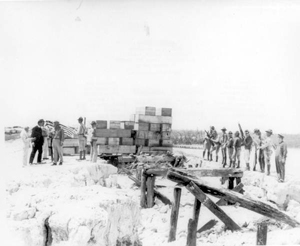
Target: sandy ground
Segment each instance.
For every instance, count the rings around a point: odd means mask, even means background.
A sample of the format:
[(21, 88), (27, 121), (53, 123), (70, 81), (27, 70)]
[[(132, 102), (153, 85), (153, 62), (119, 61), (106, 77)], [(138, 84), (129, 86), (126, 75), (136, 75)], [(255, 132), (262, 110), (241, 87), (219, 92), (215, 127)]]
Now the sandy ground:
[[(141, 225), (139, 229), (139, 236), (144, 246), (151, 245), (186, 245), (187, 226), (188, 220), (191, 218), (194, 198), (186, 189), (182, 189), (182, 194), (177, 232), (177, 241), (168, 244), (168, 238), (170, 223), (170, 217), (171, 207), (163, 204), (158, 199), (154, 208), (141, 210)], [(240, 226), (246, 225), (241, 232), (234, 232), (226, 231), (222, 222), (219, 221), (213, 229), (197, 235), (197, 241), (198, 245), (255, 245), (256, 235), (256, 223), (266, 218), (265, 217), (251, 211), (235, 206), (226, 206), (221, 208)], [(21, 167), (22, 157), (22, 144), (20, 140), (14, 141), (7, 141), (4, 146), (5, 150), (5, 164), (3, 169), (5, 174), (4, 181), (21, 178), (24, 173), (24, 168)], [(268, 245), (295, 245), (300, 244), (300, 228), (291, 228), (283, 224), (270, 223), (269, 227), (268, 240)], [(300, 181), (298, 177), (300, 169), (300, 165), (297, 165), (300, 155), (300, 149), (289, 149), (286, 168), (287, 168), (286, 182)], [(26, 168), (26, 172), (39, 172), (43, 175), (48, 172), (51, 173), (53, 168), (65, 168), (75, 162), (76, 157), (70, 157), (66, 156), (62, 167), (52, 167), (50, 161), (42, 165), (34, 165)], [(174, 154), (184, 154), (188, 157), (190, 166), (200, 162), (202, 154), (202, 149), (184, 149), (174, 148)], [(173, 193), (174, 183), (164, 178), (157, 178), (156, 184), (166, 186), (159, 190), (173, 201)], [(211, 219), (219, 220), (203, 205), (201, 209), (198, 227), (199, 228)], [(133, 187), (133, 182), (128, 179), (126, 175), (118, 175), (118, 182), (123, 189), (133, 189), (136, 195), (139, 196), (139, 190)], [(202, 167), (221, 167), (221, 163), (210, 162), (202, 160)], [(271, 169), (271, 177), (276, 179), (274, 156), (272, 156)], [(211, 178), (206, 181), (216, 185), (220, 185), (219, 178)], [(245, 169), (245, 164), (242, 158), (241, 166)], [(212, 197), (213, 202), (218, 199)], [(250, 160), (252, 164), (253, 154)]]

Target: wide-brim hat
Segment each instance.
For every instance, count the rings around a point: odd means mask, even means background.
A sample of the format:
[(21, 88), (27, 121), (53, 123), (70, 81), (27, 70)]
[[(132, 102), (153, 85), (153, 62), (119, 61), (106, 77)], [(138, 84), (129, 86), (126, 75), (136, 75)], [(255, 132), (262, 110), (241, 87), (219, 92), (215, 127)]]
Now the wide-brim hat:
[(38, 125), (40, 123), (44, 123), (45, 122), (44, 119), (40, 119), (38, 122)]
[(228, 130), (224, 127), (220, 130), (224, 131)]
[(272, 136), (273, 133), (271, 129), (267, 130), (266, 131), (266, 132), (271, 134)]
[(281, 134), (278, 134), (279, 137), (283, 139), (285, 137)]

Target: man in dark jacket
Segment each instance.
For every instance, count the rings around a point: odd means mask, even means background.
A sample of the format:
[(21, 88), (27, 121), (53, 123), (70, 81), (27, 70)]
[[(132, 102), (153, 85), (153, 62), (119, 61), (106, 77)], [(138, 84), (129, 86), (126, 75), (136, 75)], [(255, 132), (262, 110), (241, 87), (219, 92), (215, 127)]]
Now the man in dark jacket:
[(278, 145), (276, 146), (275, 157), (276, 169), (278, 177), (278, 181), (280, 182), (284, 182), (285, 176), (285, 166), (287, 155), (287, 146), (285, 142), (283, 141), (284, 137), (283, 135), (279, 134), (278, 135)]
[(44, 125), (44, 120), (42, 119), (38, 121), (38, 125), (33, 128), (32, 131), (31, 137), (36, 139), (33, 141), (32, 148), (32, 152), (31, 152), (29, 164), (32, 165), (33, 161), (35, 157), (36, 152), (38, 151), (37, 164), (44, 164), (41, 162), (43, 149), (44, 138), (42, 134), (42, 128)]

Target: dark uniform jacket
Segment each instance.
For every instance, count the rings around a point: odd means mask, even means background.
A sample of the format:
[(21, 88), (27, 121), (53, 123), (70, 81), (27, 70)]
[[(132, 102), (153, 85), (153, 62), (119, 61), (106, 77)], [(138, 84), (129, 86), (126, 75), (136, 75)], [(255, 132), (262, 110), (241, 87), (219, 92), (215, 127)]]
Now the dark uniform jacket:
[(245, 138), (244, 143), (245, 149), (249, 149), (250, 151), (253, 141), (252, 137), (249, 135)]
[(44, 138), (42, 134), (42, 130), (39, 126), (35, 126), (32, 130), (31, 137), (36, 139), (33, 142), (37, 145), (43, 145), (44, 141)]

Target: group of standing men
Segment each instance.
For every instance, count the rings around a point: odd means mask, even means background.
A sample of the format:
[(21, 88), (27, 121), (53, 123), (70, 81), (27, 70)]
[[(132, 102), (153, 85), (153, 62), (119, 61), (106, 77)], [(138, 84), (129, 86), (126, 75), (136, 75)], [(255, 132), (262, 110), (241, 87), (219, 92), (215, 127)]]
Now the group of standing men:
[(218, 155), (220, 148), (222, 153), (222, 163), (224, 168), (227, 164), (227, 155), (228, 153), (229, 167), (240, 168), (241, 147), (244, 146), (244, 157), (246, 165), (246, 170), (250, 170), (250, 156), (252, 148), (254, 146), (255, 155), (253, 171), (256, 171), (256, 164), (259, 162), (261, 172), (265, 172), (267, 165), (267, 175), (270, 175), (270, 169), (271, 167), (270, 160), (272, 153), (272, 147), (275, 147), (275, 159), (277, 175), (280, 182), (284, 182), (285, 176), (285, 165), (287, 154), (287, 148), (286, 144), (283, 140), (284, 136), (278, 133), (278, 145), (273, 145), (271, 140), (272, 130), (267, 130), (265, 136), (263, 137), (259, 129), (255, 129), (252, 137), (247, 129), (245, 132), (245, 136), (240, 137), (240, 132), (236, 131), (234, 134), (230, 131), (226, 134), (227, 128), (221, 128), (222, 132), (220, 136), (212, 125), (209, 132), (206, 132), (206, 136), (204, 142), (203, 159), (204, 159), (207, 151), (207, 160), (212, 161), (212, 155), (214, 151), (216, 154), (216, 162), (218, 162)]

